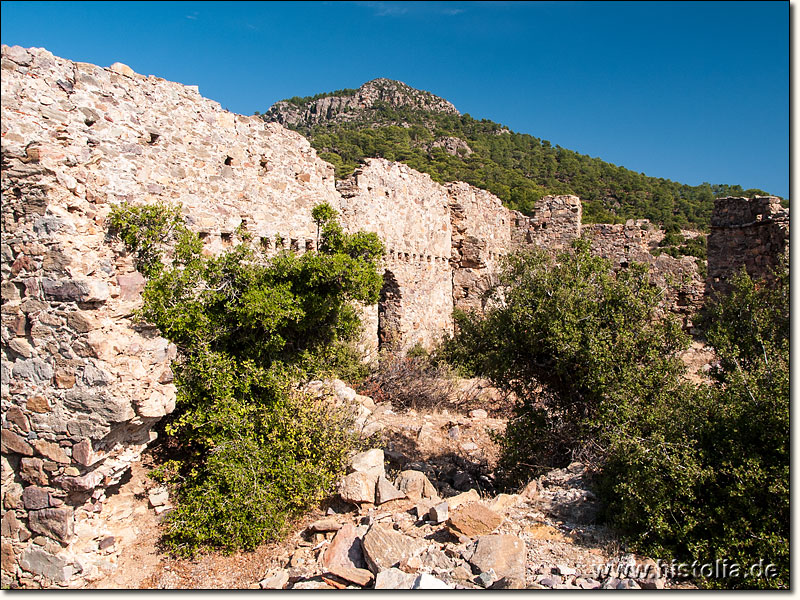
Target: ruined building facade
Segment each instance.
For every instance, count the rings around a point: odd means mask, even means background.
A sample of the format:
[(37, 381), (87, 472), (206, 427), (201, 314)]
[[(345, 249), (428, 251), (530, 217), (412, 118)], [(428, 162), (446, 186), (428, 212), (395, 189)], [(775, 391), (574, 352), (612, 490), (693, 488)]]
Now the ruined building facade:
[[(152, 425), (174, 408), (176, 391), (169, 366), (177, 349), (155, 330), (131, 320), (145, 283), (121, 244), (108, 237), (106, 220), (113, 205), (124, 201), (180, 203), (189, 226), (200, 234), (209, 253), (217, 253), (238, 242), (237, 231), (246, 230), (254, 242), (272, 253), (285, 249), (300, 253), (312, 251), (317, 233), (310, 210), (322, 201), (337, 209), (345, 229), (375, 231), (385, 243), (381, 302), (364, 310), (364, 349), (373, 354), (382, 347), (405, 350), (417, 344), (429, 347), (453, 329), (452, 309), (480, 310), (504, 255), (523, 247), (562, 248), (581, 235), (591, 236), (594, 250), (621, 267), (635, 260), (650, 263), (658, 277), (675, 276), (684, 281), (672, 305), (687, 316), (702, 299), (703, 284), (693, 259), (654, 258), (649, 251), (661, 238), (649, 223), (631, 221), (624, 225), (581, 225), (581, 201), (575, 196), (545, 196), (531, 218), (507, 209), (490, 193), (460, 182), (442, 185), (402, 164), (372, 158), (346, 181), (335, 182), (333, 166), (319, 159), (305, 138), (277, 124), (226, 112), (217, 103), (202, 97), (196, 88), (137, 73), (120, 63), (108, 68), (58, 58), (45, 50), (2, 47), (2, 584), (80, 587), (98, 574), (97, 542), (75, 535), (84, 516), (102, 511), (105, 490), (117, 483), (153, 436)], [(715, 213), (709, 254), (728, 256), (729, 229), (755, 269), (771, 261), (756, 246), (768, 231), (767, 252), (780, 245), (785, 226), (771, 200), (749, 212), (742, 207)], [(720, 279), (731, 265), (717, 269), (710, 257), (709, 273)], [(734, 199), (725, 206), (746, 206)]]

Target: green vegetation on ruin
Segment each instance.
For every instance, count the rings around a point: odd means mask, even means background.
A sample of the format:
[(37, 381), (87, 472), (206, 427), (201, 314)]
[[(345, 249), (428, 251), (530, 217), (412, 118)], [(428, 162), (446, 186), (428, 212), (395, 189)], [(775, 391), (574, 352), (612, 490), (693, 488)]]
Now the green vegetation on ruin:
[(690, 342), (673, 317), (656, 318), (661, 290), (650, 282), (646, 266), (638, 264), (614, 274), (608, 261), (590, 254), (586, 242), (581, 241), (554, 260), (539, 251), (512, 255), (499, 281), (504, 301), (482, 315), (456, 313), (458, 332), (438, 353), (470, 373), (487, 376), (497, 387), (514, 392), (518, 400), (505, 433), (496, 439), (503, 449), (498, 475), (513, 487), (576, 458), (592, 466), (606, 518), (641, 554), (704, 564), (721, 560), (748, 566), (763, 561), (777, 565), (777, 579), (711, 579), (700, 581), (704, 586), (733, 588), (788, 587), (789, 577), (789, 268), (783, 268), (772, 285), (754, 281), (743, 271), (734, 278), (732, 294), (709, 303), (701, 323), (707, 342), (720, 359), (707, 384), (689, 384), (679, 354)]
[(296, 385), (314, 376), (335, 375), (351, 378), (364, 369), (352, 344), (361, 330), (356, 305), (377, 303), (382, 278), (376, 267), (384, 247), (374, 233), (344, 234), (330, 205), (318, 205), (311, 213), (319, 228), (318, 251), (297, 256), (285, 250), (272, 257), (252, 246), (246, 231), (237, 232), (241, 242), (214, 258), (203, 256), (201, 238), (184, 226), (179, 208), (162, 205), (138, 206), (123, 204), (111, 210), (110, 228), (135, 256), (136, 267), (148, 278), (138, 319), (156, 325), (163, 336), (176, 344), (180, 354), (172, 366), (178, 391), (176, 409), (167, 419), (166, 433), (177, 457), (161, 466), (156, 475), (174, 487), (178, 505), (166, 520), (165, 543), (175, 553), (190, 555), (202, 549), (251, 549), (264, 542), (282, 537), (291, 519), (324, 498), (343, 474), (348, 455), (359, 443), (351, 429), (353, 414), (348, 410), (303, 393)]

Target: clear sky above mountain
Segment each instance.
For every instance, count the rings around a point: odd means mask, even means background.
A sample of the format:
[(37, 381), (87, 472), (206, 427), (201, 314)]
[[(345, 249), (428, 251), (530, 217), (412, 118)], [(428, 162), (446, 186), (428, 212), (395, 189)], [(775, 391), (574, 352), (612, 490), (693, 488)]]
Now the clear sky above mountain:
[(44, 47), (60, 57), (107, 66), (119, 60), (139, 72), (199, 86), (201, 93), (237, 113), (264, 112), (275, 100), (356, 86), (376, 77), (389, 77), (446, 98), (462, 111), (644, 173), (688, 183), (727, 183), (760, 188), (787, 198), (789, 191), (789, 2), (779, 2), (55, 2), (2, 2), (1, 37), (3, 44)]

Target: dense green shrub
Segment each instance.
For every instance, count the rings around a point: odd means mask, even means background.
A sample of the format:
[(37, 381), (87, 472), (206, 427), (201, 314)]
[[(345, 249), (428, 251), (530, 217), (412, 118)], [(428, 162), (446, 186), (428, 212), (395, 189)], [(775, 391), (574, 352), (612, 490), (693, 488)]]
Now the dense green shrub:
[(650, 282), (646, 266), (638, 265), (614, 274), (608, 261), (591, 254), (586, 241), (576, 241), (573, 252), (561, 253), (555, 260), (538, 251), (511, 255), (497, 291), (504, 301), (483, 318), (457, 312), (458, 335), (445, 345), (445, 354), (453, 361), (489, 378), (498, 386), (514, 392), (519, 400), (516, 412), (500, 442), (504, 452), (501, 466), (509, 483), (518, 483), (536, 471), (566, 464), (576, 452), (594, 445), (608, 415), (622, 409), (636, 410), (634, 403), (647, 404), (670, 389), (682, 367), (675, 354), (689, 343), (674, 319), (654, 320), (653, 315), (663, 292)]
[(777, 566), (777, 579), (707, 579), (703, 582), (710, 587), (784, 587), (788, 586), (789, 492), (789, 300), (788, 270), (784, 270), (773, 285), (755, 282), (743, 271), (734, 280), (731, 294), (713, 302), (703, 320), (707, 340), (719, 357), (719, 365), (711, 372), (716, 384), (687, 391), (661, 408), (663, 424), (653, 432), (635, 428), (611, 440), (610, 458), (606, 466), (603, 490), (611, 520), (634, 539), (643, 550), (680, 558), (691, 557), (703, 563), (725, 560), (748, 567), (762, 559)]
[(613, 277), (606, 262), (592, 257), (580, 245), (574, 254), (560, 256), (556, 265), (540, 254), (514, 256), (502, 280), (506, 304), (490, 311), (485, 318), (459, 314), (459, 333), (444, 347), (445, 355), (475, 371), (489, 375), (496, 385), (514, 390), (521, 400), (504, 436), (498, 437), (504, 453), (501, 462), (509, 481), (516, 482), (577, 456), (588, 458), (597, 469), (597, 484), (606, 517), (639, 551), (659, 558), (704, 563), (726, 560), (747, 569), (760, 560), (776, 565), (778, 578), (702, 579), (708, 587), (788, 587), (789, 461), (789, 347), (788, 270), (783, 271), (772, 285), (754, 282), (743, 272), (733, 280), (733, 293), (712, 303), (703, 321), (707, 340), (719, 355), (719, 365), (713, 372), (714, 384), (697, 386), (684, 381), (676, 352), (685, 347), (686, 338), (671, 321), (654, 321), (652, 309), (659, 298), (641, 266)]
[(136, 265), (148, 278), (139, 317), (157, 326), (179, 349), (179, 358), (173, 365), (178, 392), (176, 408), (165, 430), (180, 446), (180, 460), (161, 471), (177, 485), (178, 508), (168, 517), (165, 539), (171, 549), (188, 555), (202, 548), (249, 548), (283, 533), (287, 520), (320, 499), (342, 472), (348, 452), (357, 444), (348, 432), (350, 416), (297, 392), (295, 384), (312, 375), (363, 373), (351, 344), (361, 329), (355, 305), (377, 303), (381, 280), (375, 264), (384, 249), (375, 234), (344, 234), (330, 205), (318, 205), (312, 214), (319, 227), (319, 251), (297, 256), (284, 250), (273, 257), (253, 248), (246, 238), (218, 257), (203, 257), (201, 240), (184, 226), (177, 207), (122, 205), (111, 211), (111, 228), (136, 255)]

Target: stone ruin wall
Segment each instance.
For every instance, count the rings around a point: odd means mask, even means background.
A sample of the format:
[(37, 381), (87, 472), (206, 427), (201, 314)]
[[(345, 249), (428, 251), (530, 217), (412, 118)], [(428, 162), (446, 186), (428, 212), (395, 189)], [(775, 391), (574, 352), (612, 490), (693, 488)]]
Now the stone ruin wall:
[(782, 209), (779, 198), (770, 196), (750, 198), (735, 197), (716, 198), (711, 219), (711, 228), (707, 243), (709, 257), (707, 287), (707, 293), (725, 292), (730, 289), (729, 280), (743, 265), (752, 277), (769, 279), (782, 258), (789, 258), (789, 209)]
[(474, 187), (462, 182), (446, 183), (450, 201), (450, 216), (452, 227), (451, 251), (452, 282), (452, 302), (455, 308), (467, 311), (483, 311), (487, 305), (483, 294), (496, 282), (495, 276), (500, 267), (502, 258), (508, 254), (511, 249), (513, 213), (503, 206), (500, 200), (489, 192)]
[(3, 584), (81, 586), (97, 572), (92, 546), (98, 541), (79, 535), (84, 517), (102, 510), (105, 489), (117, 483), (153, 436), (152, 425), (174, 408), (175, 394), (170, 365), (177, 349), (154, 330), (131, 323), (131, 314), (140, 304), (144, 281), (121, 246), (107, 239), (105, 221), (112, 205), (122, 201), (182, 203), (187, 223), (204, 238), (209, 254), (235, 243), (240, 225), (274, 253), (279, 238), (283, 247), (306, 252), (317, 236), (310, 209), (323, 200), (340, 207), (331, 165), (319, 160), (307, 141), (297, 134), (257, 119), (230, 114), (191, 87), (140, 75), (123, 66), (107, 69), (57, 58), (45, 50), (2, 47), (2, 560)]
[[(43, 49), (2, 48), (2, 576), (4, 585), (80, 587), (96, 576), (101, 557), (97, 536), (85, 518), (102, 512), (106, 489), (117, 483), (153, 436), (152, 425), (174, 407), (175, 392), (170, 365), (177, 349), (153, 330), (130, 321), (145, 282), (120, 244), (107, 238), (105, 220), (114, 203), (180, 202), (188, 225), (203, 236), (208, 254), (216, 253), (237, 242), (239, 227), (252, 234), (252, 241), (273, 253), (283, 248), (300, 253), (313, 249), (317, 231), (309, 211), (324, 200), (340, 211), (345, 229), (375, 231), (386, 244), (382, 303), (366, 309), (364, 348), (430, 346), (452, 329), (452, 307), (483, 311), (482, 294), (492, 283), (503, 256), (522, 247), (564, 248), (583, 232), (594, 236), (593, 248), (620, 266), (632, 260), (645, 260), (661, 271), (692, 270), (693, 263), (648, 254), (660, 234), (639, 223), (581, 226), (581, 203), (576, 196), (543, 197), (531, 218), (505, 208), (494, 195), (463, 183), (440, 184), (404, 165), (372, 158), (349, 179), (335, 184), (332, 166), (318, 158), (306, 139), (276, 124), (223, 111), (218, 103), (201, 97), (196, 88), (141, 75), (120, 64), (107, 68), (57, 58)], [(753, 231), (774, 231), (765, 225), (747, 225), (741, 211), (731, 220), (743, 247), (753, 247)], [(765, 263), (762, 251), (753, 253), (753, 266)], [(783, 231), (780, 218), (769, 212), (777, 230)], [(721, 218), (714, 227), (731, 229)]]
[(670, 311), (680, 319), (684, 328), (691, 331), (693, 327), (693, 317), (703, 304), (705, 283), (698, 269), (696, 258), (689, 256), (677, 258), (664, 254), (654, 257), (650, 250), (655, 250), (664, 236), (664, 232), (655, 227), (647, 219), (630, 220), (623, 224), (600, 224), (584, 225), (583, 233), (591, 242), (592, 253), (610, 260), (615, 269), (624, 268), (634, 262), (649, 264), (654, 283), (666, 287), (667, 292), (661, 305), (663, 309)]
[(573, 240), (581, 237), (582, 227), (582, 205), (580, 200), (577, 196), (569, 195), (559, 195), (555, 196), (546, 196), (535, 203), (533, 216), (526, 216), (517, 211), (513, 211), (512, 243), (515, 250), (530, 247), (536, 247), (554, 251), (568, 248)]
[(338, 183), (337, 188), (341, 194), (341, 213), (346, 229), (352, 232), (362, 230), (377, 233), (385, 244), (384, 283), (380, 305), (367, 308), (365, 322), (367, 342), (371, 350), (384, 349), (408, 350), (417, 344), (429, 348), (453, 328), (452, 316), (453, 298), (450, 262), (452, 232), (447, 191), (427, 175), (420, 173), (401, 163), (394, 163), (381, 159), (368, 159), (366, 165), (359, 169), (348, 179)]

